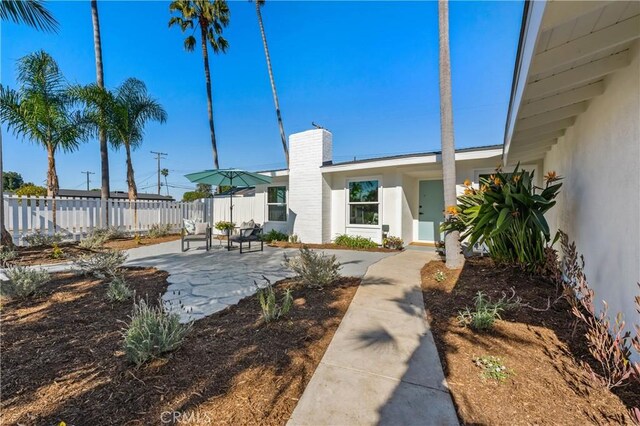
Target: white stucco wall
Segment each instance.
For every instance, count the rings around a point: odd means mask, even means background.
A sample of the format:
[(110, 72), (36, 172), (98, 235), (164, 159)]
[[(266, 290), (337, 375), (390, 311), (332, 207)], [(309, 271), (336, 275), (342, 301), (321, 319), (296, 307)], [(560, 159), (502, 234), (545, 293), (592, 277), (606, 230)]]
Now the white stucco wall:
[(575, 243), (585, 259), (587, 279), (595, 291), (597, 300), (607, 300), (612, 316), (619, 311), (624, 312), (627, 324), (640, 323), (640, 319), (634, 308), (634, 296), (640, 293), (637, 284), (640, 279), (640, 46), (637, 42), (632, 48), (633, 59), (630, 65), (607, 77), (605, 81), (605, 92), (592, 100), (588, 108), (545, 157), (543, 166), (545, 171), (554, 170), (564, 177), (564, 183), (556, 205), (547, 215), (553, 229), (563, 229)]

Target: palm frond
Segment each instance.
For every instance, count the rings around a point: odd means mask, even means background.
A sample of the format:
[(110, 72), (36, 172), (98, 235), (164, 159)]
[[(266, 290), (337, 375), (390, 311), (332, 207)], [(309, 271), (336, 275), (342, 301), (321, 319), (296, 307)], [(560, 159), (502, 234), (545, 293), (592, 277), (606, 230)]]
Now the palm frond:
[(48, 9), (44, 6), (43, 1), (35, 0), (0, 0), (0, 20), (10, 20), (16, 23), (23, 23), (39, 30), (57, 32), (58, 27), (58, 23)]

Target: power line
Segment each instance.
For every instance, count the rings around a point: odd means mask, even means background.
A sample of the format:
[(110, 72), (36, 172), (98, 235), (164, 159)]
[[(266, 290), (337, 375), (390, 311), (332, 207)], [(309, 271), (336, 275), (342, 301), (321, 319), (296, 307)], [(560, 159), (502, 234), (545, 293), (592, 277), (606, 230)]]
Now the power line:
[(157, 194), (160, 195), (161, 193), (161, 159), (166, 157), (169, 154), (160, 152), (150, 151), (152, 154), (156, 155), (157, 163)]
[(90, 175), (96, 173), (89, 171), (83, 171), (80, 173), (86, 174), (86, 190), (89, 191), (90, 189)]

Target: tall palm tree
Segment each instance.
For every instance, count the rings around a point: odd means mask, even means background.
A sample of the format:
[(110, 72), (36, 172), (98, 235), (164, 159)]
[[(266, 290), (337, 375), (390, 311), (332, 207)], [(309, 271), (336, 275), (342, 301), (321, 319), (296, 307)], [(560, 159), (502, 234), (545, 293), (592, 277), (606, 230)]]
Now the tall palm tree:
[[(39, 30), (56, 32), (58, 27), (58, 23), (48, 9), (43, 5), (43, 1), (31, 0), (0, 0), (0, 21), (4, 21), (9, 20), (19, 24), (23, 23)], [(0, 187), (0, 246), (14, 247), (13, 240), (4, 225), (4, 196), (2, 184)], [(2, 136), (0, 127), (0, 177), (3, 173), (2, 150)]]
[(44, 51), (39, 51), (19, 59), (17, 81), (20, 88), (16, 91), (0, 85), (0, 118), (14, 134), (40, 144), (47, 150), (48, 163), (47, 182), (47, 195), (53, 198), (53, 223), (55, 229), (56, 223), (55, 199), (59, 190), (58, 178), (55, 161), (55, 154), (60, 150), (68, 152), (75, 150), (86, 135), (84, 122), (78, 113), (71, 110), (71, 98), (63, 77), (55, 60)]
[[(102, 57), (101, 36), (97, 0), (91, 0), (91, 6), (93, 30), (94, 47), (96, 67), (96, 82), (98, 87), (104, 89), (104, 77)], [(106, 202), (110, 194), (109, 166), (107, 136), (105, 131), (102, 127), (98, 133), (101, 162), (101, 199)], [(102, 208), (102, 226), (106, 227), (108, 223), (108, 209)]]
[(169, 9), (171, 13), (177, 12), (181, 16), (173, 16), (169, 21), (169, 27), (176, 25), (184, 32), (191, 29), (193, 33), (184, 40), (184, 48), (190, 52), (194, 51), (197, 42), (194, 33), (199, 26), (200, 32), (200, 41), (203, 58), (208, 106), (208, 114), (214, 164), (215, 168), (219, 168), (219, 164), (217, 147), (214, 124), (212, 94), (208, 50), (208, 44), (213, 50), (214, 54), (226, 53), (229, 45), (227, 40), (222, 37), (223, 29), (228, 25), (230, 12), (226, 0), (175, 0), (170, 3)]
[[(444, 194), (445, 206), (453, 206), (457, 205), (456, 188), (456, 176), (454, 135), (452, 105), (451, 78), (449, 35), (448, 0), (438, 0), (439, 31), (439, 59), (440, 93), (441, 137), (441, 142)], [(445, 234), (446, 267), (450, 269), (456, 269), (462, 267), (464, 260), (461, 250), (458, 231), (453, 231)]]
[(287, 167), (289, 166), (289, 152), (280, 109), (271, 62), (267, 41), (262, 18), (261, 9), (265, 2), (265, 0), (253, 0), (255, 4), (257, 17), (262, 39), (266, 60), (267, 67), (276, 111), (276, 115), (278, 124)]
[(165, 168), (162, 168), (160, 172), (162, 176), (163, 176), (165, 181), (165, 185), (167, 196), (169, 195), (169, 192), (167, 178), (169, 174), (169, 169)]

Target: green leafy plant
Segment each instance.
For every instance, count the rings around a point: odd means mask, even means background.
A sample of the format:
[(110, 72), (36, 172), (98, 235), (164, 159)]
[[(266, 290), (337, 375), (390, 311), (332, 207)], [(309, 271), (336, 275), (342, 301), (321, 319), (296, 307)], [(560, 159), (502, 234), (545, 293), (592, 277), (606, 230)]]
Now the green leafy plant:
[(339, 246), (342, 246), (354, 249), (366, 249), (377, 248), (379, 244), (377, 244), (370, 239), (360, 236), (353, 236), (345, 234), (341, 234), (335, 238), (334, 243)]
[(0, 266), (4, 267), (8, 266), (11, 262), (12, 261), (18, 257), (18, 253), (13, 249), (6, 246), (2, 246), (0, 249)]
[(123, 264), (127, 258), (126, 252), (119, 250), (109, 250), (107, 251), (94, 253), (87, 255), (82, 255), (75, 260), (76, 265), (86, 274), (90, 274), (102, 279), (109, 277), (115, 277)]
[(267, 233), (262, 235), (262, 240), (266, 242), (270, 243), (274, 241), (285, 241), (285, 242), (289, 240), (289, 236), (286, 234), (282, 232), (272, 229)]
[(436, 282), (440, 283), (446, 280), (446, 274), (442, 271), (438, 271), (434, 274), (434, 278)]
[(513, 372), (505, 366), (499, 357), (484, 355), (483, 356), (477, 357), (473, 359), (474, 364), (478, 366), (482, 370), (481, 375), (484, 379), (492, 379), (501, 382), (513, 375)]
[(266, 283), (266, 287), (260, 288), (256, 282), (253, 283), (258, 287), (257, 295), (261, 307), (263, 319), (267, 322), (270, 322), (278, 319), (284, 316), (289, 312), (293, 305), (293, 299), (290, 288), (285, 291), (280, 303), (278, 303), (276, 293), (270, 280), (263, 276)]
[(317, 288), (321, 288), (330, 284), (340, 277), (339, 272), (341, 265), (337, 260), (335, 255), (328, 255), (310, 250), (305, 246), (300, 249), (298, 256), (291, 258), (285, 254), (285, 265), (299, 276), (303, 284), (309, 287)]
[(545, 248), (550, 243), (555, 242), (558, 237), (552, 238), (544, 214), (555, 205), (555, 200), (562, 184), (557, 182), (563, 178), (550, 171), (545, 177), (545, 188), (539, 188), (533, 184), (534, 173), (519, 169), (519, 164), (512, 173), (502, 173), (499, 169), (487, 179), (481, 179), (480, 189), (476, 190), (467, 181), (464, 194), (458, 197), (458, 205), (448, 209), (446, 219), (440, 228), (445, 232), (456, 230), (461, 233), (461, 239), (467, 239), (470, 246), (480, 243), (485, 243), (493, 259), (500, 262), (514, 263), (534, 272), (545, 262)]
[(86, 237), (80, 241), (79, 246), (83, 248), (93, 250), (101, 248), (106, 242), (113, 239), (117, 239), (126, 237), (126, 233), (122, 231), (115, 227), (110, 227), (106, 228), (97, 228), (88, 233)]
[(0, 293), (11, 297), (20, 298), (26, 298), (35, 295), (43, 285), (50, 281), (50, 277), (49, 273), (43, 270), (30, 268), (22, 266), (17, 266), (6, 269), (6, 275), (9, 281), (0, 281)]
[(141, 300), (134, 305), (133, 313), (128, 324), (123, 331), (125, 356), (131, 362), (137, 366), (178, 348), (191, 328), (191, 323), (185, 324), (180, 323), (178, 314), (169, 312), (160, 300), (156, 306), (150, 306), (145, 300)]
[(457, 318), (460, 324), (464, 326), (469, 326), (478, 331), (484, 331), (492, 329), (496, 320), (501, 318), (501, 313), (506, 310), (516, 308), (520, 306), (520, 299), (515, 297), (515, 291), (509, 298), (505, 293), (498, 301), (493, 301), (480, 290), (474, 298), (474, 309), (472, 310), (467, 306), (464, 311), (460, 311)]
[(404, 247), (404, 242), (401, 238), (392, 236), (388, 236), (383, 239), (383, 247), (385, 248), (397, 250), (402, 250)]
[(297, 234), (293, 234), (291, 236), (290, 234), (288, 241), (290, 242), (288, 243), (296, 244), (300, 242), (299, 238)]
[(235, 223), (226, 221), (219, 221), (214, 224), (214, 228), (226, 234), (227, 233), (233, 230), (235, 226)]
[(32, 247), (37, 247), (52, 246), (55, 244), (62, 242), (63, 236), (59, 233), (55, 233), (51, 235), (44, 233), (39, 230), (37, 230), (34, 232), (23, 236), (23, 241)]
[(109, 284), (107, 289), (106, 294), (107, 299), (111, 302), (121, 302), (130, 299), (133, 295), (133, 291), (126, 282), (123, 276), (115, 276)]
[(55, 244), (54, 242), (52, 251), (51, 256), (54, 259), (60, 259), (64, 257), (64, 253), (62, 249), (61, 249), (56, 242)]
[(150, 238), (159, 238), (164, 237), (170, 234), (172, 228), (170, 224), (153, 224), (149, 229), (147, 235)]

